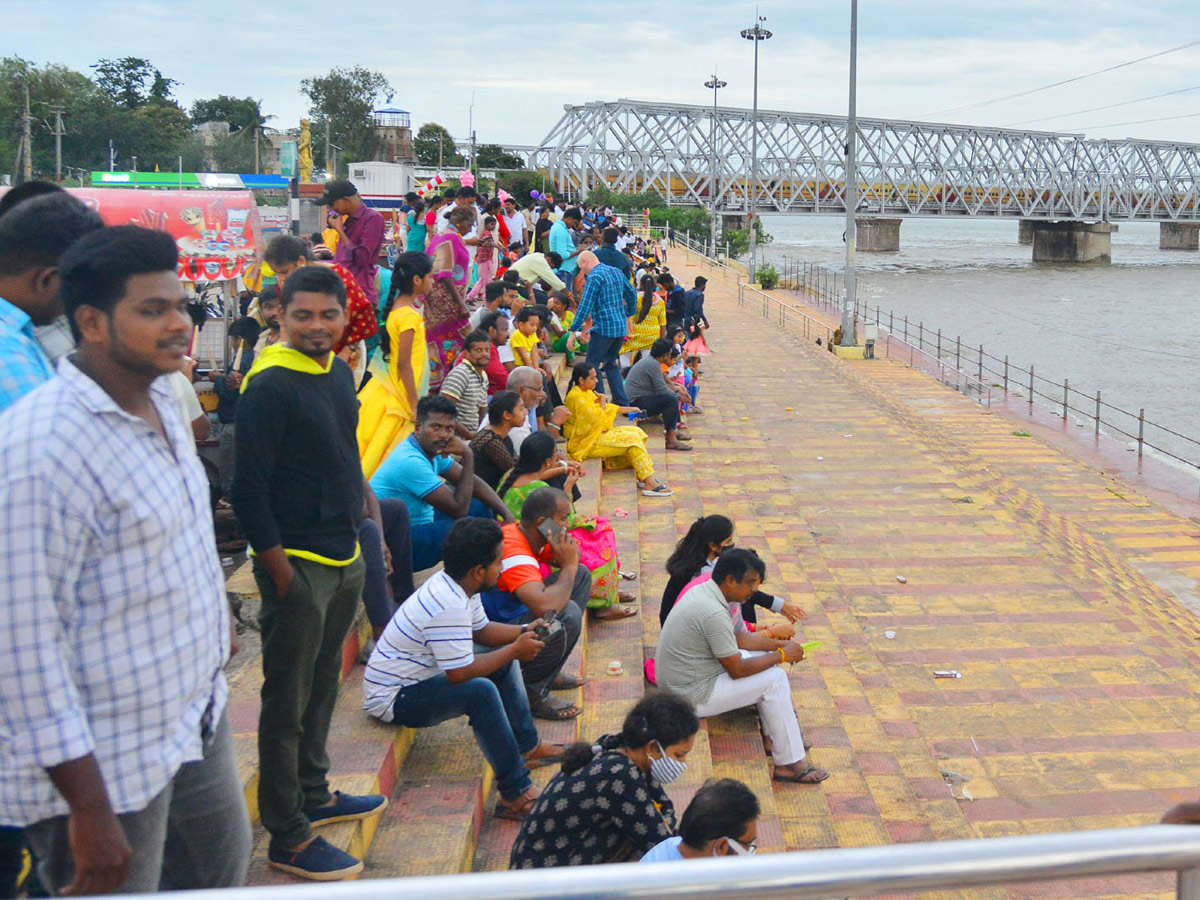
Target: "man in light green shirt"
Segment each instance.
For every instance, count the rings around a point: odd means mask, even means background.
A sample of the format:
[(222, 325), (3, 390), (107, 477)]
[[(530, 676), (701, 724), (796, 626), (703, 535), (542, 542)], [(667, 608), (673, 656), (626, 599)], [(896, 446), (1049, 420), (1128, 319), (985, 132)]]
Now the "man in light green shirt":
[(774, 758), (773, 780), (815, 785), (829, 777), (829, 773), (806, 762), (806, 751), (792, 701), (784, 663), (796, 663), (805, 657), (799, 643), (774, 639), (763, 633), (750, 633), (740, 617), (740, 605), (759, 589), (765, 574), (765, 565), (751, 549), (735, 548), (725, 551), (714, 566), (710, 580), (696, 582), (682, 594), (664, 624), (657, 645), (655, 667), (658, 686), (686, 695), (696, 703), (698, 716), (708, 717), (752, 705), (756, 706)]

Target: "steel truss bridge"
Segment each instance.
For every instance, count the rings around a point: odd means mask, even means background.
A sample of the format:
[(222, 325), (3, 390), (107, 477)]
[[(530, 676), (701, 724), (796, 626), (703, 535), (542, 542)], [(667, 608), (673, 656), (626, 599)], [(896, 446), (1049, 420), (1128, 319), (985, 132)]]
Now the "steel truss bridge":
[[(1200, 145), (1140, 140), (1090, 140), (1080, 135), (859, 118), (859, 214), (883, 216), (957, 216), (1096, 221), (1200, 221)], [(532, 168), (544, 170), (560, 192), (570, 197), (583, 197), (600, 185), (621, 193), (656, 192), (671, 204), (711, 206), (731, 216), (747, 211), (751, 189), (760, 213), (845, 214), (845, 147), (848, 125), (845, 117), (765, 110), (758, 111), (758, 183), (750, 186), (752, 110), (621, 100), (564, 106), (565, 114), (537, 148), (514, 148)]]

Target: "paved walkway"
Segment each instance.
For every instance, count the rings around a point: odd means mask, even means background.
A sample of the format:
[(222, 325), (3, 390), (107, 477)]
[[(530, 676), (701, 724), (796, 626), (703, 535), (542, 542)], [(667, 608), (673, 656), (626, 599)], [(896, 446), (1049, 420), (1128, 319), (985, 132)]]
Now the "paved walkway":
[[(1199, 621), (1175, 596), (1194, 597), (1200, 570), (1200, 528), (1038, 439), (1016, 434), (1022, 427), (916, 372), (887, 360), (843, 362), (737, 305), (731, 283), (704, 269), (709, 278), (712, 357), (699, 396), (707, 415), (696, 420), (692, 454), (655, 454), (676, 493), (670, 504), (641, 501), (639, 519), (647, 643), (653, 645), (664, 561), (674, 540), (700, 514), (722, 512), (735, 520), (739, 544), (755, 547), (768, 563), (768, 590), (786, 594), (809, 610), (805, 637), (826, 642), (813, 659), (795, 666), (791, 679), (805, 732), (816, 744), (812, 759), (834, 774), (821, 788), (775, 787), (773, 802), (787, 847), (795, 849), (1079, 830), (1152, 823), (1174, 802), (1195, 798), (1200, 780)], [(1164, 878), (1134, 877), (970, 893), (972, 897), (1149, 896), (1168, 889)], [(688, 283), (698, 271), (674, 253), (670, 267)], [(934, 679), (934, 670), (958, 670), (962, 679)]]

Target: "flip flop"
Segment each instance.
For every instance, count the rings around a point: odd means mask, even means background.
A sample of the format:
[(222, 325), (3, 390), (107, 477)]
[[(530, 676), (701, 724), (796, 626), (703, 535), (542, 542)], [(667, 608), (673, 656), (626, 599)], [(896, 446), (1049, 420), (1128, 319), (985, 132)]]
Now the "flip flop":
[(569, 703), (554, 705), (544, 699), (540, 699), (535, 703), (531, 703), (531, 713), (533, 717), (553, 721), (563, 721), (578, 717), (582, 711), (579, 707)]
[(633, 571), (619, 570), (619, 574), (622, 579), (632, 581), (638, 579), (638, 573)]
[(567, 749), (561, 745), (553, 744), (543, 741), (528, 754), (523, 757), (526, 768), (533, 769), (560, 762)]
[(794, 772), (788, 775), (772, 774), (772, 780), (783, 783), (792, 783), (810, 785), (821, 783), (830, 777), (830, 773), (815, 766), (810, 765), (798, 773)]
[(678, 443), (674, 445), (666, 445), (665, 449), (669, 451), (684, 452), (690, 452), (694, 449), (686, 444)]
[(637, 595), (631, 594), (623, 591), (618, 593), (618, 602), (624, 604), (636, 602), (638, 598)]
[(591, 612), (591, 618), (597, 621), (608, 621), (625, 619), (637, 615), (638, 610), (627, 606), (610, 606), (603, 610)]
[(551, 690), (566, 690), (575, 689), (581, 687), (590, 680), (584, 676), (576, 676), (560, 672), (552, 686)]

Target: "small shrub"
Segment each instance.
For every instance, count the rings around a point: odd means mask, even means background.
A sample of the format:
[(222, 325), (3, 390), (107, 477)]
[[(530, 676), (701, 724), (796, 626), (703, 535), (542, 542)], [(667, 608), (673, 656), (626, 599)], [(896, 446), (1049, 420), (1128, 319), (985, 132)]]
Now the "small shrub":
[(776, 287), (780, 278), (779, 274), (773, 266), (769, 264), (763, 264), (758, 267), (756, 274), (757, 280), (765, 290), (770, 290)]

